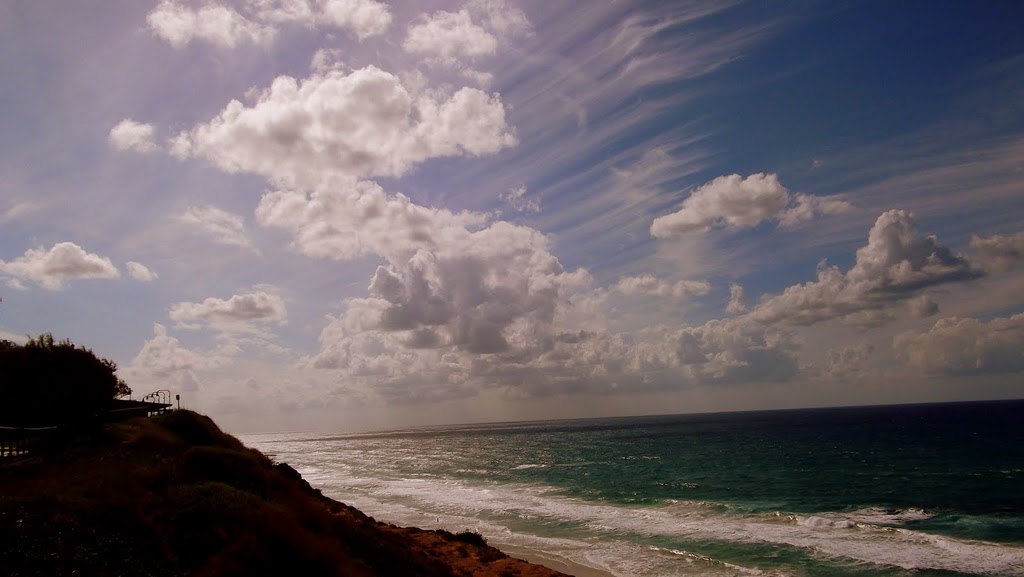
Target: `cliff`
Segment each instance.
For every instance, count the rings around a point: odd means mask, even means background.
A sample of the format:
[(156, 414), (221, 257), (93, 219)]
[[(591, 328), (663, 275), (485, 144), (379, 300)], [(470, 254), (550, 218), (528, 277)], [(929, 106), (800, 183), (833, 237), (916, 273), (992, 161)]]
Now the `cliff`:
[(207, 417), (188, 411), (178, 411), (162, 416), (107, 425), (20, 456), (0, 458), (0, 575), (192, 576), (250, 575), (353, 576), (492, 576), (555, 577), (563, 574), (510, 557), (487, 545), (481, 535), (397, 527), (377, 521), (348, 506), (325, 497), (285, 463), (277, 464), (223, 432)]

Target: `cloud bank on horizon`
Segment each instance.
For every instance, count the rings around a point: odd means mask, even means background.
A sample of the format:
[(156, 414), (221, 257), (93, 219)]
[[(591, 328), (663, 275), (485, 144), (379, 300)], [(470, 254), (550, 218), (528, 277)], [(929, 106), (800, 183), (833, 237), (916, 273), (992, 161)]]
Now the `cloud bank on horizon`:
[(58, 16), (41, 4), (0, 7), (7, 77), (18, 78), (5, 101), (0, 210), (0, 279), (5, 285), (0, 335), (53, 332), (114, 358), (135, 390), (173, 388), (235, 430), (365, 428), (448, 422), (983, 398), (1020, 397), (1024, 352), (1024, 110), (1024, 40), (1009, 32), (1024, 16), (1019, 7), (901, 6), (795, 10), (758, 4), (517, 2), (493, 0), (420, 4), (366, 0), (125, 0), (98, 12), (76, 6)]

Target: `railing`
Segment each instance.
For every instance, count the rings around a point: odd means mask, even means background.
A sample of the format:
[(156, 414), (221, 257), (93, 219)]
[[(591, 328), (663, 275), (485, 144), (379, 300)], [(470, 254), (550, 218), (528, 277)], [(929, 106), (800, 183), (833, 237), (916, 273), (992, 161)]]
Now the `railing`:
[(50, 440), (55, 440), (62, 433), (74, 435), (81, 431), (83, 426), (88, 428), (106, 423), (137, 417), (163, 414), (172, 408), (170, 390), (158, 390), (143, 396), (141, 400), (136, 402), (126, 401), (127, 406), (98, 413), (79, 415), (78, 419), (68, 423), (43, 427), (22, 427), (0, 426), (0, 458), (24, 455), (30, 452), (33, 448)]
[(23, 455), (29, 452), (30, 448), (38, 442), (59, 432), (61, 428), (57, 426), (41, 427), (10, 427), (0, 426), (0, 457), (9, 457)]
[(145, 402), (151, 402), (171, 405), (171, 392), (168, 390), (158, 390), (143, 396), (141, 400)]

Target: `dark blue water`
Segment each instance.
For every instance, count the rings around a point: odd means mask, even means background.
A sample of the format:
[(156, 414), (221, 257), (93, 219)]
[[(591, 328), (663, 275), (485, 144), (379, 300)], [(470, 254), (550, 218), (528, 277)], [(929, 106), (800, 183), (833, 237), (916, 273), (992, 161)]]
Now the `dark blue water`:
[(1024, 401), (804, 410), (462, 426), (363, 435), (317, 436), (286, 435), (253, 437), (245, 440), (294, 465), (327, 493), (400, 523), (480, 530), (494, 540), (548, 552), (621, 575), (764, 574), (809, 575), (1024, 575)]

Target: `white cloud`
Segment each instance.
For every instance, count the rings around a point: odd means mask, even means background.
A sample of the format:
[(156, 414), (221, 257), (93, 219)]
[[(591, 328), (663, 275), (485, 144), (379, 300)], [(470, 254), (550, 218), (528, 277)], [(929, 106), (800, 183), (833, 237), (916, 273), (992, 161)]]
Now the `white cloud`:
[(310, 62), (310, 70), (320, 73), (323, 73), (333, 69), (340, 69), (344, 68), (344, 64), (341, 59), (342, 54), (339, 49), (320, 48), (314, 54)]
[(141, 263), (129, 261), (124, 265), (130, 277), (141, 282), (150, 282), (158, 278), (157, 274)]
[(510, 189), (499, 195), (499, 199), (504, 201), (515, 210), (519, 212), (527, 212), (536, 213), (540, 211), (540, 203), (538, 199), (529, 199), (525, 198), (527, 190), (524, 184)]
[(402, 45), (406, 52), (419, 55), (436, 64), (453, 66), (467, 60), (471, 61), (495, 54), (501, 42), (511, 37), (530, 33), (530, 25), (524, 13), (520, 9), (507, 7), (502, 0), (477, 0), (468, 3), (465, 7), (457, 12), (439, 11), (421, 17), (419, 21), (409, 26), (406, 37)]
[(252, 248), (251, 242), (246, 234), (243, 217), (212, 206), (199, 207), (191, 205), (178, 219), (183, 222), (197, 227), (213, 237), (218, 243), (246, 248)]
[(225, 359), (221, 356), (214, 354), (208, 354), (182, 347), (177, 339), (168, 335), (166, 327), (160, 324), (154, 324), (154, 337), (145, 341), (139, 352), (125, 369), (125, 378), (136, 393), (144, 394), (150, 390), (163, 389), (172, 389), (176, 391), (194, 391), (200, 387), (200, 382), (194, 371), (214, 368), (224, 363)]
[(973, 236), (969, 244), (977, 253), (977, 259), (981, 265), (987, 269), (995, 271), (1004, 271), (1010, 269), (1017, 263), (1024, 259), (1024, 230), (1010, 235), (995, 235), (988, 237)]
[(712, 320), (701, 326), (684, 328), (678, 332), (675, 341), (678, 360), (691, 378), (700, 381), (747, 382), (789, 380), (797, 374), (799, 367), (796, 355), (797, 346), (787, 333), (770, 329), (742, 317), (736, 319)]
[(730, 285), (730, 298), (726, 307), (726, 312), (730, 314), (737, 315), (747, 311), (745, 291), (741, 285), (734, 283)]
[(651, 275), (642, 275), (638, 276), (621, 278), (615, 286), (616, 290), (626, 295), (652, 295), (664, 297), (687, 298), (706, 295), (710, 290), (710, 284), (706, 281), (679, 281), (674, 284), (655, 277)]
[(278, 295), (261, 291), (235, 295), (227, 299), (208, 298), (199, 303), (185, 302), (177, 303), (170, 308), (168, 316), (178, 327), (194, 329), (206, 326), (224, 331), (253, 331), (255, 324), (284, 324), (287, 320), (287, 313), (283, 299)]
[(307, 26), (333, 27), (352, 30), (360, 40), (371, 36), (383, 34), (392, 22), (392, 16), (386, 4), (373, 0), (292, 0), (247, 0), (247, 4), (252, 8), (254, 19), (268, 23), (279, 24), (294, 23)]
[(756, 173), (744, 178), (737, 174), (718, 177), (694, 190), (677, 212), (656, 218), (651, 225), (651, 234), (662, 239), (691, 232), (704, 231), (717, 227), (750, 228), (770, 219), (777, 219), (781, 226), (789, 227), (820, 214), (836, 214), (848, 210), (851, 206), (839, 198), (819, 198), (800, 193), (792, 194), (780, 182), (776, 174)]
[(29, 338), (25, 335), (20, 335), (1, 330), (0, 331), (0, 340), (4, 340), (20, 344), (24, 344)]
[(48, 250), (42, 248), (30, 249), (22, 256), (12, 261), (0, 261), (0, 274), (9, 275), (8, 285), (22, 288), (20, 280), (29, 280), (48, 290), (57, 290), (62, 289), (66, 281), (77, 279), (108, 279), (120, 277), (120, 273), (108, 258), (87, 252), (73, 242), (60, 242)]
[(473, 14), (475, 19), (481, 22), (488, 28), (492, 30), (502, 38), (526, 35), (531, 34), (531, 25), (523, 11), (517, 8), (508, 6), (504, 0), (471, 0), (467, 4), (467, 9)]
[(940, 319), (928, 331), (921, 333), (906, 332), (896, 337), (892, 343), (897, 359), (909, 367), (921, 370), (929, 374), (946, 375), (970, 375), (1008, 373), (1024, 371), (1024, 314), (1018, 314), (1010, 317), (995, 318), (987, 322), (972, 318), (961, 318), (953, 317)]
[(392, 16), (386, 4), (372, 0), (325, 0), (319, 3), (320, 11), (319, 22), (353, 30), (361, 40), (371, 36), (384, 33), (392, 21)]
[(308, 194), (296, 191), (265, 192), (256, 210), (257, 221), (263, 225), (279, 228), (292, 233), (292, 247), (310, 256), (340, 260), (349, 260), (365, 254), (376, 254), (395, 262), (406, 262), (420, 250), (435, 251), (444, 246), (453, 246), (468, 239), (468, 227), (482, 226), (486, 220), (485, 215), (467, 212), (455, 213), (447, 210), (418, 206), (402, 194), (388, 195), (376, 182), (339, 180)]
[(590, 281), (585, 271), (566, 272), (549, 250), (547, 237), (535, 230), (501, 221), (486, 225), (483, 215), (420, 207), (401, 195), (388, 195), (377, 185), (368, 181), (321, 188), (310, 195), (297, 192), (266, 193), (255, 213), (261, 224), (285, 229), (293, 234), (293, 246), (311, 256), (345, 260), (364, 254), (376, 254), (388, 260), (387, 265), (378, 267), (369, 285), (370, 298), (349, 300), (346, 318), (353, 331), (418, 331), (406, 336), (407, 342), (421, 346), (433, 343), (481, 353), (503, 351), (519, 342), (534, 342), (551, 322), (563, 291)]
[(833, 197), (821, 197), (799, 193), (791, 194), (789, 207), (778, 214), (779, 226), (786, 228), (791, 228), (802, 222), (807, 221), (822, 215), (835, 215), (847, 212), (853, 208), (847, 201)]
[(155, 152), (158, 148), (154, 141), (154, 135), (155, 129), (153, 125), (137, 122), (131, 119), (125, 118), (110, 130), (108, 138), (111, 146), (120, 151), (132, 150), (143, 153)]
[[(918, 233), (916, 221), (911, 213), (899, 210), (890, 210), (878, 217), (868, 236), (868, 244), (857, 250), (855, 265), (845, 275), (836, 267), (823, 262), (819, 264), (816, 281), (790, 286), (780, 294), (763, 299), (751, 313), (758, 321), (769, 323), (780, 322), (799, 325), (808, 325), (835, 318), (847, 318), (848, 322), (862, 326), (873, 326), (892, 320), (893, 316), (884, 309), (894, 302), (911, 299), (928, 287), (973, 279), (981, 275), (965, 257), (953, 253), (933, 236), (922, 236)], [(924, 312), (931, 307), (922, 302)]]
[(316, 73), (302, 81), (286, 76), (277, 77), (270, 87), (259, 94), (253, 107), (234, 100), (214, 119), (178, 136), (172, 147), (176, 154), (202, 156), (227, 172), (255, 172), (284, 185), (313, 187), (329, 176), (363, 177), (401, 175), (413, 166), (429, 158), (461, 155), (478, 156), (492, 154), (517, 142), (505, 120), (505, 110), (499, 96), (465, 87), (448, 96), (435, 93), (412, 94), (398, 77), (371, 66), (347, 74), (338, 70)]
[(224, 48), (232, 48), (243, 43), (263, 44), (270, 41), (274, 35), (273, 28), (247, 18), (232, 8), (217, 4), (211, 3), (195, 8), (176, 0), (163, 0), (147, 17), (147, 22), (153, 33), (162, 38), (176, 48), (183, 48), (194, 40), (202, 40)]
[[(590, 280), (585, 271), (567, 272), (549, 251), (546, 238), (535, 230), (498, 221), (479, 231), (467, 232), (464, 243), (440, 246), (433, 252), (421, 250), (406, 261), (378, 267), (369, 287), (371, 299), (355, 299), (349, 302), (349, 311), (371, 320), (366, 329), (389, 331), (420, 330), (433, 332), (439, 342), (475, 353), (501, 352), (510, 348), (531, 346), (549, 330), (557, 307), (565, 292)], [(420, 340), (432, 338), (423, 331), (415, 337)]]
[(554, 322), (525, 340), (522, 333), (508, 340), (509, 347), (499, 351), (483, 351), (449, 346), (445, 341), (431, 341), (426, 347), (413, 344), (417, 331), (373, 331), (353, 332), (353, 318), (331, 317), (321, 336), (322, 351), (306, 362), (315, 367), (339, 372), (345, 383), (389, 401), (407, 402), (472, 396), (485, 389), (497, 388), (510, 398), (539, 397), (556, 395), (624, 393), (676, 390), (703, 384), (768, 382), (783, 381), (794, 377), (799, 369), (796, 354), (797, 347), (786, 334), (745, 320), (712, 321), (702, 326), (677, 329), (657, 326), (631, 334), (617, 334), (605, 331), (560, 330)]
[(2, 224), (13, 221), (31, 212), (39, 207), (36, 203), (25, 201), (21, 202), (17, 202), (0, 211), (0, 224)]
[(473, 22), (468, 10), (464, 9), (457, 12), (438, 11), (428, 16), (424, 16), (420, 22), (410, 26), (407, 36), (402, 45), (406, 51), (434, 58), (444, 63), (454, 63), (461, 58), (471, 59), (495, 53), (498, 45), (497, 38), (481, 26)]

